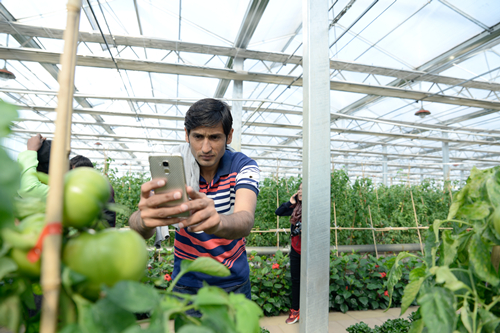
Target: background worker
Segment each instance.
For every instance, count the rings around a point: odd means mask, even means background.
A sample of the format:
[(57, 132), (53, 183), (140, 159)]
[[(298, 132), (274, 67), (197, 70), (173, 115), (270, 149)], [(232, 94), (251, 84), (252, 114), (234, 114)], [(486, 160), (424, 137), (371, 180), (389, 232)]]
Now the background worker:
[(301, 239), (302, 217), (302, 183), (301, 183), (297, 192), (293, 195), (291, 197), (289, 201), (282, 204), (275, 212), (276, 215), (281, 216), (291, 216), (290, 220), (291, 226), (291, 239), (290, 260), (290, 264), (292, 288), (292, 294), (291, 307), (289, 316), (286, 320), (286, 324), (293, 324), (299, 321), (300, 315), (300, 284), (301, 250)]

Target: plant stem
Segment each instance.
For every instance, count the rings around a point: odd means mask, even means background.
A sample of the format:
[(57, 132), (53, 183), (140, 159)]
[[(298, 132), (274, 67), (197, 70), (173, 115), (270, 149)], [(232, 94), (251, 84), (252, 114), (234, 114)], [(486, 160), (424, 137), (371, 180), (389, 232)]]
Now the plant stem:
[(186, 273), (181, 271), (175, 278), (172, 282), (168, 289), (167, 288), (167, 292), (172, 292), (172, 291), (174, 287), (177, 283), (180, 278)]
[(498, 302), (500, 301), (500, 296), (496, 296), (498, 297), (494, 298), (494, 300), (487, 306), (485, 308), (486, 311), (490, 311), (493, 306)]

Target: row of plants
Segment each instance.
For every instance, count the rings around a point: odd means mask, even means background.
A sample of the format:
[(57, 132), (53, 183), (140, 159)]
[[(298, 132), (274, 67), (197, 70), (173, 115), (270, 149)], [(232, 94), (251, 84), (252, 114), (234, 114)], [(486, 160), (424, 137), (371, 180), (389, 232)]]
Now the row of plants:
[(416, 313), (412, 312), (408, 318), (409, 319), (400, 318), (394, 319), (390, 319), (386, 321), (380, 326), (376, 325), (373, 329), (369, 327), (366, 323), (362, 322), (350, 326), (345, 330), (349, 333), (408, 333), (410, 330), (412, 322), (416, 320)]
[[(352, 310), (385, 309), (389, 307), (389, 296), (387, 286), (387, 277), (388, 267), (395, 261), (395, 256), (376, 258), (370, 255), (365, 256), (355, 253), (337, 255), (332, 252), (330, 262), (330, 310), (346, 312)], [(289, 263), (289, 256), (279, 251), (274, 255), (266, 256), (257, 255), (256, 251), (248, 255), (250, 267), (250, 275), (252, 298), (263, 310), (266, 316), (274, 316), (288, 311), (291, 305), (290, 301), (291, 285)], [(162, 280), (161, 287), (168, 288), (171, 282), (171, 273), (173, 269), (173, 253), (169, 250), (150, 251), (150, 260), (147, 273), (149, 277)], [(417, 260), (409, 257), (401, 267), (403, 273), (402, 278), (394, 287), (392, 306), (400, 306), (404, 288), (410, 279), (410, 271), (422, 264)]]
[[(414, 207), (419, 225), (428, 226), (436, 219), (444, 219), (449, 208), (452, 193), (449, 186), (445, 187), (432, 180), (425, 180), (419, 185), (394, 185), (390, 186), (376, 185), (368, 178), (361, 178), (351, 181), (344, 170), (334, 170), (331, 175), (331, 227), (335, 227), (335, 219), (338, 227), (355, 228), (364, 228), (371, 227), (371, 221), (375, 227), (416, 227)], [(302, 180), (297, 176), (287, 178), (267, 178), (261, 181), (255, 216), (254, 232), (247, 237), (247, 246), (276, 246), (278, 237), (275, 233), (258, 232), (277, 228), (279, 218), (279, 228), (288, 231), (290, 227), (289, 217), (276, 217), (275, 212), (278, 205), (289, 200), (296, 191)], [(149, 180), (149, 173), (128, 173), (121, 175), (112, 167), (105, 170), (114, 189), (116, 202), (121, 204), (124, 209), (117, 214), (117, 227), (125, 226), (131, 213), (137, 209), (141, 184)], [(419, 241), (416, 230), (396, 231), (375, 232), (377, 244), (396, 244), (415, 243)], [(338, 230), (337, 241), (339, 245), (373, 244), (373, 236), (371, 230)], [(280, 245), (289, 243), (289, 233), (280, 232), (279, 237)], [(335, 246), (335, 231), (331, 231), (331, 244)], [(454, 188), (459, 184), (453, 184)]]

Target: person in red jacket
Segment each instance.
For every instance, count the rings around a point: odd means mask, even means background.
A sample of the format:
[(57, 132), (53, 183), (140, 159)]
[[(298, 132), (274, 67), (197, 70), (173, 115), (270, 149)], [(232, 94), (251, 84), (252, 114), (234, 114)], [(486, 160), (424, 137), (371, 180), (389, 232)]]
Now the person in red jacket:
[(293, 324), (299, 321), (300, 315), (300, 274), (301, 252), (301, 239), (302, 217), (302, 184), (300, 184), (298, 192), (293, 195), (288, 202), (283, 203), (275, 212), (276, 215), (281, 216), (291, 216), (290, 220), (291, 226), (291, 239), (290, 264), (292, 287), (292, 302), (289, 317), (286, 321), (287, 324)]

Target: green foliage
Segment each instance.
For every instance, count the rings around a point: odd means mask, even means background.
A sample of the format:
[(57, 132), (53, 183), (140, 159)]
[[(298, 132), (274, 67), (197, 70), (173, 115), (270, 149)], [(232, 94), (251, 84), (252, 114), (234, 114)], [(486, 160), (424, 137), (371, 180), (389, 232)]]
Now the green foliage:
[[(445, 219), (450, 205), (451, 191), (441, 187), (432, 180), (425, 180), (421, 185), (395, 185), (391, 186), (375, 185), (369, 178), (358, 178), (352, 183), (344, 170), (335, 170), (331, 175), (331, 227), (335, 227), (335, 214), (338, 227), (360, 227), (364, 228), (371, 227), (370, 212), (374, 227), (415, 227), (414, 204), (419, 225), (427, 226), (436, 219)], [(267, 178), (261, 181), (255, 216), (254, 231), (247, 238), (247, 246), (276, 246), (278, 236), (280, 245), (290, 244), (289, 233), (264, 232), (264, 231), (276, 229), (279, 221), (279, 229), (288, 231), (290, 227), (289, 217), (277, 217), (274, 212), (278, 206), (287, 201), (296, 193), (302, 180), (299, 176), (287, 178)], [(107, 159), (107, 176), (115, 191), (115, 202), (126, 208), (117, 212), (117, 227), (126, 226), (131, 213), (137, 210), (140, 197), (140, 188), (143, 183), (150, 180), (149, 173), (130, 173), (120, 176), (117, 169), (112, 167), (115, 160)], [(392, 231), (376, 232), (376, 244), (394, 244), (415, 243), (419, 241), (416, 230), (408, 231)], [(373, 236), (371, 230), (339, 230), (337, 234), (339, 245), (348, 245), (373, 244)], [(335, 245), (335, 232), (331, 231), (331, 245)]]
[(411, 315), (408, 320), (401, 318), (394, 319), (390, 319), (384, 322), (382, 326), (377, 326), (373, 329), (369, 327), (366, 323), (362, 322), (352, 325), (346, 329), (347, 332), (352, 333), (405, 333), (409, 332), (411, 325)]
[[(355, 253), (351, 254), (343, 254), (339, 257), (332, 255), (330, 266), (330, 308), (344, 312), (351, 310), (384, 309), (390, 306), (387, 288), (387, 272), (391, 264), (394, 260), (394, 257), (384, 258), (376, 258), (370, 255), (365, 257)], [(421, 265), (418, 260), (411, 258), (403, 263), (400, 267), (402, 280), (394, 285), (395, 291), (393, 295), (394, 302), (393, 306), (400, 306), (402, 299), (403, 291), (410, 279), (410, 271), (415, 268)]]
[[(115, 195), (114, 198), (116, 203), (121, 205), (122, 209), (117, 211), (116, 222), (116, 228), (120, 228), (128, 225), (128, 219), (132, 213), (138, 209), (138, 205), (140, 198), (141, 185), (151, 179), (148, 173), (133, 173), (127, 172), (125, 175), (119, 176), (117, 168), (108, 168), (106, 174), (114, 190)], [(108, 158), (107, 163), (111, 163), (115, 160)], [(103, 171), (103, 168), (96, 167), (97, 170)]]
[[(451, 199), (451, 191), (441, 187), (434, 180), (425, 180), (422, 184), (409, 186), (403, 185), (384, 186), (380, 185), (376, 186), (370, 178), (357, 178), (354, 182), (350, 181), (344, 170), (335, 170), (331, 175), (331, 227), (335, 227), (335, 216), (338, 227), (353, 228), (371, 228), (370, 212), (374, 227), (378, 228), (387, 227), (415, 227), (414, 203), (419, 225), (427, 226), (436, 219), (445, 219), (448, 211)], [(277, 217), (274, 213), (277, 207), (284, 202), (288, 201), (297, 190), (301, 182), (301, 178), (290, 177), (277, 180), (273, 178), (266, 178), (261, 182), (255, 217), (254, 232), (247, 237), (247, 246), (276, 246), (277, 238), (275, 233), (258, 232), (266, 230), (277, 229)], [(377, 244), (402, 244), (419, 242), (418, 235), (416, 230), (408, 231), (387, 231), (375, 233)], [(373, 236), (371, 230), (338, 230), (337, 235), (339, 245), (350, 245), (373, 244)], [(290, 229), (289, 217), (279, 217), (279, 229)], [(289, 234), (281, 233), (279, 237), (280, 244), (289, 244)], [(331, 245), (335, 245), (335, 234), (332, 229), (331, 236)]]
[(249, 257), (250, 275), (252, 298), (264, 311), (264, 315), (271, 316), (278, 315), (283, 312), (287, 312), (291, 305), (290, 297), (291, 291), (291, 278), (289, 266), (289, 257), (284, 255), (279, 250), (275, 255), (269, 256), (259, 256), (253, 251)]
[[(406, 287), (403, 304), (416, 299), (420, 306), (418, 313), (421, 318), (413, 323), (411, 332), (465, 332), (474, 333), (498, 332), (500, 320), (500, 281), (497, 270), (500, 259), (500, 236), (498, 232), (500, 228), (499, 210), (500, 198), (500, 166), (484, 170), (473, 169), (464, 187), (453, 195), (453, 201), (446, 220), (435, 220), (427, 233), (425, 254), (421, 259), (424, 265), (410, 273), (411, 283)], [(389, 290), (400, 280), (399, 270), (401, 262), (396, 260), (389, 274)], [(451, 226), (451, 230), (439, 230), (443, 226)], [(402, 258), (409, 254), (400, 253), (398, 257)], [(402, 312), (407, 309), (404, 305)]]
[[(346, 312), (352, 310), (385, 309), (389, 304), (389, 298), (387, 294), (387, 280), (386, 275), (394, 261), (395, 257), (382, 257), (378, 259), (370, 255), (364, 256), (355, 253), (343, 254), (339, 257), (332, 253), (330, 264), (330, 310)], [(291, 304), (291, 280), (288, 255), (284, 255), (279, 250), (275, 255), (265, 256), (252, 252), (248, 257), (250, 269), (250, 275), (252, 298), (263, 310), (266, 316), (273, 316), (289, 311)], [(172, 282), (165, 280), (165, 274), (170, 275), (173, 269), (173, 252), (167, 250), (150, 252), (150, 260), (147, 273), (149, 282), (161, 288), (169, 288)], [(400, 267), (403, 280), (394, 286), (394, 301), (392, 306), (399, 306), (402, 301), (403, 290), (412, 278), (410, 272), (416, 267), (421, 267), (420, 261), (414, 258), (410, 258), (403, 261)], [(414, 298), (408, 304), (415, 305)]]
[[(5, 150), (0, 146), (0, 173), (0, 229), (8, 225), (12, 225), (14, 221), (13, 200), (19, 187), (20, 175), (20, 170), (18, 164), (10, 158)], [(17, 118), (18, 114), (15, 106), (0, 100), (0, 140), (5, 137), (10, 133), (10, 128), (11, 122)]]

